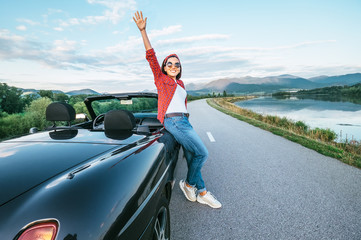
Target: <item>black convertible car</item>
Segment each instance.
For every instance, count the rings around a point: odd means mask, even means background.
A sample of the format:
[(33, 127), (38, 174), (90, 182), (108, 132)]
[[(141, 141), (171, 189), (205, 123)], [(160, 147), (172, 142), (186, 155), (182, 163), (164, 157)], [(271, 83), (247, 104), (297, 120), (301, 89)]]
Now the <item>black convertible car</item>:
[(173, 175), (179, 152), (179, 145), (156, 118), (157, 112), (157, 94), (149, 93), (133, 93), (129, 94), (113, 94), (90, 97), (84, 99), (91, 119), (74, 124), (76, 114), (74, 108), (69, 104), (57, 102), (50, 104), (46, 111), (46, 119), (54, 123), (49, 129), (37, 132), (32, 129), (33, 134), (9, 140), (0, 143), (0, 240), (42, 240), (139, 239), (170, 239), (169, 203), (174, 183)]

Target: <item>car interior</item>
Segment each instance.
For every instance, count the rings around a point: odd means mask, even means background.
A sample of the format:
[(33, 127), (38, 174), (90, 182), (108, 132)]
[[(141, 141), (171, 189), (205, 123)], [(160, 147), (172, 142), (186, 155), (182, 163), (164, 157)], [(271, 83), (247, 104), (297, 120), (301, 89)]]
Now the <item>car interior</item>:
[[(76, 113), (74, 108), (69, 104), (61, 102), (54, 102), (49, 105), (46, 110), (46, 120), (53, 122), (53, 126), (49, 127), (48, 130), (55, 129), (89, 129), (93, 131), (107, 131), (108, 133), (111, 131), (128, 131), (139, 134), (150, 134), (153, 132), (161, 130), (163, 126), (156, 117), (156, 114), (134, 114), (127, 110), (111, 110), (103, 114), (99, 114), (94, 120), (90, 120), (72, 125), (72, 121), (76, 120)], [(59, 123), (64, 126), (57, 126)]]

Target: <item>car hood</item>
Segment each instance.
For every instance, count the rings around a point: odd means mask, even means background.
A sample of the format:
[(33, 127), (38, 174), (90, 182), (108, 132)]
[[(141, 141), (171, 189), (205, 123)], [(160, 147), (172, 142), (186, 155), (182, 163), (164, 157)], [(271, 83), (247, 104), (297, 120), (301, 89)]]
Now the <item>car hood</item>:
[[(112, 149), (121, 147), (123, 145), (138, 139), (136, 134), (124, 140), (115, 140), (104, 138), (104, 132), (93, 133), (82, 131), (83, 132), (70, 139), (53, 139), (50, 132), (35, 134), (20, 138), (0, 143), (0, 206), (14, 198), (59, 174), (79, 164), (102, 154)], [(88, 137), (91, 133), (91, 138)]]

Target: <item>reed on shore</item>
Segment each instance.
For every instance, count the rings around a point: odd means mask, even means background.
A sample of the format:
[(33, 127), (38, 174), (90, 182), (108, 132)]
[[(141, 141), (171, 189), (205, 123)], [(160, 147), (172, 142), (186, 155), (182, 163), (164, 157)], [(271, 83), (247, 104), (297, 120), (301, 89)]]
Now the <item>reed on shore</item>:
[(314, 150), (324, 155), (332, 157), (340, 160), (343, 162), (356, 167), (361, 168), (361, 142), (353, 140), (352, 141), (336, 142), (337, 134), (333, 131), (329, 129), (324, 129), (318, 128), (312, 129), (302, 121), (295, 121), (282, 117), (259, 114), (247, 109), (242, 108), (234, 104), (234, 102), (246, 100), (253, 98), (252, 96), (243, 96), (241, 97), (235, 97), (215, 98), (207, 99), (207, 103), (211, 106), (225, 113), (255, 126), (271, 132), (277, 135), (282, 136), (290, 140), (298, 143), (306, 147)]

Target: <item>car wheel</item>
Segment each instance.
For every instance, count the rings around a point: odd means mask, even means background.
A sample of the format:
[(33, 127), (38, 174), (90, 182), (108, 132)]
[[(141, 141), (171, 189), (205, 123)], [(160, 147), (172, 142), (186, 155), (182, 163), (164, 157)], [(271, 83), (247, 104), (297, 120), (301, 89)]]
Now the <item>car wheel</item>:
[(161, 202), (156, 218), (153, 230), (153, 240), (169, 240), (170, 238), (170, 222), (169, 207), (169, 203), (165, 197), (163, 197), (160, 202)]

